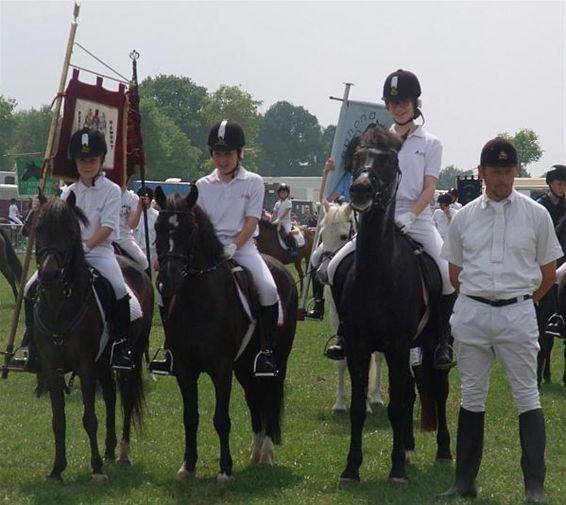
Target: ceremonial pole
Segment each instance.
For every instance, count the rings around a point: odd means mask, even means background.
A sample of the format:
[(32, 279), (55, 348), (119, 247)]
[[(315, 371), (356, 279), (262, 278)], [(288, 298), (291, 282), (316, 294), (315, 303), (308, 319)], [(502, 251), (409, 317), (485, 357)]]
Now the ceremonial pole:
[[(319, 244), (320, 234), (320, 226), (324, 213), (324, 207), (323, 203), (325, 199), (325, 191), (327, 179), (323, 176), (323, 181), (319, 197), (321, 205), (319, 209), (316, 229), (310, 256), (311, 257)], [(299, 307), (297, 316), (298, 320), (304, 320), (306, 316), (306, 307), (308, 295), (308, 291), (310, 284), (310, 275), (307, 275), (303, 287), (301, 297), (301, 302)], [(350, 89), (353, 83), (344, 83), (345, 85), (344, 93), (342, 98), (329, 97), (330, 99), (341, 100), (342, 103), (339, 115), (338, 124), (342, 123), (340, 119), (344, 116), (348, 101)], [(340, 146), (334, 145), (334, 141), (331, 151), (331, 158), (334, 159), (338, 156)], [(312, 267), (309, 261), (307, 272), (311, 271)]]
[[(148, 262), (148, 267), (145, 272), (152, 278), (152, 268), (150, 248), (150, 243), (148, 230), (149, 226), (148, 221), (147, 210), (144, 205), (142, 208), (146, 255)], [(137, 104), (136, 117), (139, 117), (139, 98), (138, 87), (137, 64), (137, 59), (139, 58), (140, 54), (134, 49), (129, 55), (132, 61), (132, 81), (131, 86), (135, 86), (137, 97)], [(141, 190), (145, 189), (145, 159), (139, 164), (141, 183)], [(141, 131), (140, 133), (140, 139), (141, 137)]]
[[(65, 88), (76, 32), (78, 25), (77, 21), (80, 9), (80, 2), (75, 2), (73, 10), (73, 20), (71, 24), (64, 61), (59, 84), (58, 92), (54, 101), (50, 128), (47, 141), (47, 145), (40, 175), (40, 179), (38, 189), (40, 196), (44, 191), (50, 163), (53, 154), (62, 100)], [(34, 245), (35, 233), (35, 228), (37, 221), (38, 213), (34, 211), (25, 255), (17, 298), (12, 318), (10, 331), (7, 342), (4, 363), (2, 367), (1, 377), (4, 379), (8, 377), (9, 366), (14, 350), (14, 342), (23, 298), (23, 294)]]

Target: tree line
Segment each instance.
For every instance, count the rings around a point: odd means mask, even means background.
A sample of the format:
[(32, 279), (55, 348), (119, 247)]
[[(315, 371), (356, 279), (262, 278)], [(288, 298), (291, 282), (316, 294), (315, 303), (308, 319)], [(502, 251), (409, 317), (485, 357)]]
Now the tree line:
[[(320, 176), (325, 161), (330, 153), (335, 130), (335, 125), (321, 126), (317, 118), (306, 109), (283, 100), (275, 103), (263, 114), (258, 111), (262, 104), (239, 86), (222, 85), (213, 93), (187, 77), (167, 75), (146, 78), (139, 86), (140, 106), (148, 179), (161, 180), (170, 177), (192, 180), (209, 172), (212, 168), (206, 143), (209, 128), (221, 118), (230, 118), (241, 124), (247, 136), (244, 166), (265, 176)], [(14, 155), (33, 152), (44, 153), (51, 120), (51, 111), (48, 105), (28, 110), (16, 110), (17, 100), (0, 95), (0, 170), (12, 170), (14, 166)], [(543, 154), (536, 132), (523, 128), (512, 135), (505, 132), (499, 134), (514, 141), (520, 156), (519, 176), (528, 177), (527, 165), (539, 159)], [(454, 185), (457, 175), (468, 175), (472, 172), (450, 165), (440, 172), (439, 189), (448, 189)]]

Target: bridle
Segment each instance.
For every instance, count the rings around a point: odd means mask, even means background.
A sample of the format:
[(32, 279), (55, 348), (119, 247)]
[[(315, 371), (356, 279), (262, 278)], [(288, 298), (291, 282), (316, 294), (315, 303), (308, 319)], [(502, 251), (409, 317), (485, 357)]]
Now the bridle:
[(373, 161), (376, 156), (384, 155), (397, 157), (397, 151), (393, 149), (388, 149), (384, 150), (376, 147), (372, 147), (362, 146), (356, 151), (356, 155), (367, 153), (365, 162), (361, 170), (356, 171), (356, 177), (354, 183), (362, 174), (366, 176), (374, 193), (372, 199), (371, 208), (377, 207), (383, 210), (387, 209), (395, 198), (401, 179), (401, 172), (397, 164), (395, 169), (396, 173), (385, 185), (381, 185), (372, 170), (373, 166)]

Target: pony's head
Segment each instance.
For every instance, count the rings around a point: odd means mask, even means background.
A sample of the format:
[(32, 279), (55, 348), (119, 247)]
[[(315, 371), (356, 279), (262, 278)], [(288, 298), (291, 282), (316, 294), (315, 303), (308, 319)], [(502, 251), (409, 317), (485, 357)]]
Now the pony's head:
[(324, 245), (324, 250), (334, 252), (344, 244), (350, 237), (353, 225), (353, 209), (349, 203), (338, 204), (334, 203), (328, 203), (325, 199), (324, 204), (325, 212), (320, 227), (320, 233), (321, 241)]
[(400, 174), (397, 155), (402, 145), (402, 141), (400, 137), (375, 124), (371, 124), (362, 135), (354, 157), (353, 181), (350, 190), (351, 204), (354, 209), (361, 212), (367, 211), (374, 203), (384, 208), (394, 200)]
[(36, 228), (36, 258), (39, 278), (42, 283), (58, 282), (69, 283), (77, 273), (78, 262), (84, 263), (84, 255), (81, 236), (80, 224), (88, 225), (88, 219), (80, 208), (76, 206), (76, 195), (71, 191), (67, 199), (51, 198), (40, 205)]
[(198, 188), (193, 183), (191, 191), (186, 197), (178, 194), (167, 197), (159, 185), (155, 191), (155, 199), (160, 208), (160, 212), (155, 224), (156, 236), (156, 248), (159, 264), (159, 271), (157, 279), (158, 288), (163, 297), (167, 298), (178, 292), (183, 285), (187, 276), (205, 270), (207, 266), (218, 264), (223, 258), (223, 248), (215, 235), (213, 227), (207, 216), (196, 204), (198, 197)]

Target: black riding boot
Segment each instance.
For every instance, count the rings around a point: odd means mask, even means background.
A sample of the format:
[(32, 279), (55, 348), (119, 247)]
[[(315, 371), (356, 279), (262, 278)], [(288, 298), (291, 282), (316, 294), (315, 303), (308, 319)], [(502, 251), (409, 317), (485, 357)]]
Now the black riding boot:
[(127, 339), (129, 332), (130, 315), (129, 298), (129, 294), (118, 300), (117, 300), (112, 323), (113, 337), (113, 342), (111, 354), (111, 364), (112, 368), (119, 369), (131, 370), (135, 368), (128, 345)]
[(456, 464), (455, 481), (453, 485), (446, 491), (438, 495), (438, 498), (449, 498), (468, 497), (473, 498), (477, 496), (476, 478), (479, 471), (483, 450), (484, 424), (485, 412), (471, 412), (461, 407), (459, 413), (457, 435)]
[(552, 337), (565, 338), (565, 327), (566, 325), (563, 317), (560, 311), (558, 289), (558, 284), (553, 284), (548, 295), (551, 296), (553, 313), (547, 321), (544, 331), (547, 336)]
[[(159, 360), (153, 359), (150, 363), (148, 367), (150, 372), (158, 375), (175, 375), (174, 368), (174, 358), (172, 353), (170, 349), (169, 350), (166, 341), (162, 349), (164, 353), (164, 360)], [(166, 307), (159, 305), (159, 310), (165, 334), (167, 334), (166, 325), (167, 320), (166, 315)], [(167, 341), (167, 337), (165, 340)]]
[(457, 364), (453, 360), (453, 350), (451, 344), (451, 334), (449, 320), (452, 313), (454, 304), (457, 296), (455, 292), (448, 295), (442, 295), (437, 308), (438, 312), (437, 316), (439, 323), (437, 328), (438, 338), (438, 342), (434, 352), (434, 365), (436, 369), (443, 370), (449, 369)]
[(274, 335), (277, 327), (278, 313), (278, 303), (268, 306), (260, 306), (260, 315), (263, 334), (265, 341), (265, 347), (259, 351), (255, 358), (253, 372), (255, 377), (272, 377), (276, 376), (278, 372), (273, 353), (273, 345)]
[(22, 360), (18, 359), (13, 359), (12, 361), (16, 367), (23, 365), (23, 370), (32, 373), (36, 373), (40, 372), (40, 360), (35, 343), (32, 337), (32, 327), (34, 323), (34, 310), (35, 298), (30, 296), (25, 296), (23, 301), (24, 305), (24, 312), (26, 328), (22, 340), (22, 346), (27, 346), (27, 357)]
[(521, 467), (523, 472), (526, 497), (527, 502), (532, 503), (546, 503), (544, 491), (544, 483), (546, 470), (545, 461), (545, 444), (546, 440), (545, 431), (545, 423), (543, 411), (539, 408), (524, 413), (519, 416), (519, 423), (520, 441), (522, 453), (521, 458)]
[(313, 289), (314, 305), (312, 310), (307, 312), (306, 317), (312, 319), (322, 320), (324, 316), (324, 285), (318, 280), (316, 275), (316, 271), (311, 272), (311, 278)]
[(345, 358), (345, 343), (342, 335), (343, 333), (343, 329), (342, 322), (340, 322), (336, 337), (335, 343), (327, 348), (324, 353), (327, 358), (333, 360), (341, 360)]
[(297, 243), (291, 232), (287, 234), (287, 240), (286, 242), (288, 247), (289, 253), (290, 254), (292, 258), (296, 258), (298, 254), (298, 250)]

